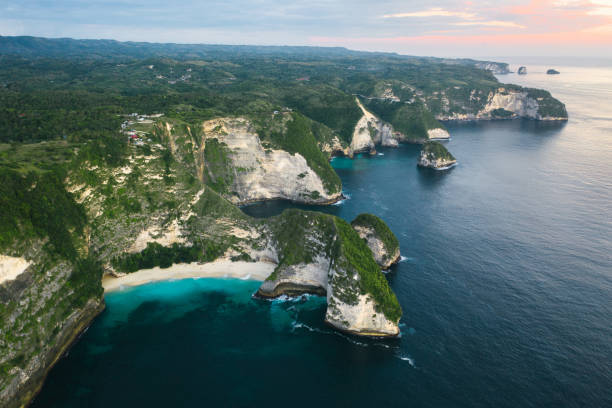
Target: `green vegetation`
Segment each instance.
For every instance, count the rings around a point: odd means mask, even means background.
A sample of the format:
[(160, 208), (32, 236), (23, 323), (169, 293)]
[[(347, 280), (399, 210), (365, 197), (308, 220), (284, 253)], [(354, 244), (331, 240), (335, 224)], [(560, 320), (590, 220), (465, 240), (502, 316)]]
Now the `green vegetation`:
[(165, 247), (157, 243), (148, 243), (146, 248), (142, 252), (131, 254), (126, 254), (116, 258), (112, 262), (114, 267), (118, 270), (124, 272), (134, 272), (141, 269), (149, 269), (154, 267), (167, 268), (176, 263), (209, 262), (213, 261), (223, 254), (229, 245), (221, 245), (211, 241), (203, 241), (191, 246), (186, 246), (175, 243), (169, 247)]
[(289, 209), (273, 219), (271, 225), (279, 255), (279, 262), (273, 273), (266, 280), (276, 280), (278, 271), (285, 267), (302, 263), (313, 263), (315, 254), (322, 251), (330, 253), (331, 249), (330, 245), (334, 240), (335, 230), (332, 217), (321, 213), (303, 211), (295, 209)]
[(341, 183), (340, 179), (331, 166), (326, 155), (319, 149), (311, 128), (311, 122), (301, 114), (293, 113), (292, 118), (286, 125), (286, 131), (282, 132), (271, 132), (269, 137), (272, 142), (280, 148), (292, 154), (298, 153), (304, 157), (309, 165), (320, 177), (324, 186), (328, 193), (338, 193), (341, 189)]
[(216, 191), (222, 194), (227, 194), (234, 180), (234, 170), (230, 157), (231, 153), (226, 144), (215, 138), (211, 138), (206, 140), (204, 152), (205, 170), (205, 182), (209, 185)]
[(502, 108), (499, 108), (492, 111), (491, 110), (491, 114), (492, 118), (499, 119), (506, 119), (511, 118), (515, 114)]
[(361, 226), (373, 230), (375, 234), (383, 243), (388, 254), (393, 255), (399, 248), (399, 241), (395, 235), (387, 225), (386, 223), (376, 216), (371, 214), (364, 213), (357, 216), (351, 223), (352, 227)]
[(24, 175), (13, 170), (0, 168), (0, 230), (0, 250), (5, 249), (17, 242), (35, 238), (41, 239), (48, 238), (48, 248), (52, 252), (70, 259), (75, 259), (77, 255), (76, 245), (77, 237), (82, 233), (87, 221), (83, 207), (75, 202), (73, 196), (66, 191), (62, 181), (62, 175), (60, 171), (39, 173), (32, 172)]
[(378, 116), (383, 120), (392, 124), (394, 129), (402, 133), (408, 141), (418, 142), (428, 139), (428, 130), (438, 128), (444, 128), (444, 126), (437, 121), (431, 113), (422, 103), (416, 102), (409, 104), (400, 103), (387, 100), (374, 99), (365, 101), (366, 108)]
[(449, 152), (443, 144), (437, 141), (429, 141), (424, 143), (422, 148), (422, 152), (426, 153), (430, 160), (440, 159), (449, 160), (456, 160), (454, 156)]
[(96, 298), (101, 298), (103, 294), (103, 289), (101, 283), (103, 272), (103, 266), (99, 260), (92, 256), (90, 256), (80, 259), (75, 262), (73, 270), (68, 280), (68, 284), (73, 290), (73, 303), (75, 307), (82, 307), (89, 299)]
[(552, 98), (551, 94), (547, 91), (533, 88), (527, 88), (528, 96), (537, 100), (539, 107), (538, 113), (543, 117), (568, 118), (567, 111), (565, 105), (556, 99)]
[[(339, 251), (341, 256), (337, 258), (339, 262), (342, 262), (341, 266), (347, 270), (356, 270), (360, 277), (359, 284), (362, 294), (367, 294), (371, 295), (377, 304), (376, 310), (383, 313), (388, 319), (394, 322), (398, 322), (402, 314), (401, 308), (395, 295), (389, 286), (387, 280), (374, 260), (371, 251), (365, 243), (348, 223), (340, 218), (334, 217), (334, 221), (340, 241)], [(345, 261), (341, 261), (344, 257)]]
[(221, 196), (211, 188), (206, 188), (200, 197), (193, 207), (193, 210), (198, 217), (219, 218), (228, 218), (232, 220), (243, 220), (248, 219), (248, 216), (242, 212), (239, 208), (232, 204)]

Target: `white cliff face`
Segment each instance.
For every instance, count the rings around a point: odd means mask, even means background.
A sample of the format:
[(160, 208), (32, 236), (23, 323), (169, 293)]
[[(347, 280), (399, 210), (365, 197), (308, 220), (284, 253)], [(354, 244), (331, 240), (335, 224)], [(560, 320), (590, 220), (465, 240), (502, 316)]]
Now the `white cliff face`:
[(5, 283), (3, 282), (14, 280), (26, 270), (32, 263), (28, 261), (22, 257), (15, 257), (0, 255), (0, 284)]
[[(398, 323), (388, 320), (383, 313), (376, 310), (374, 301), (370, 295), (360, 294), (359, 275), (356, 271), (347, 271), (338, 265), (344, 262), (331, 259), (327, 247), (321, 246), (312, 263), (302, 263), (283, 267), (273, 273), (274, 279), (263, 282), (257, 293), (259, 296), (273, 298), (284, 294), (293, 296), (305, 293), (311, 293), (326, 296), (327, 300), (326, 322), (338, 329), (360, 335), (369, 336), (397, 336), (399, 332)], [(311, 239), (321, 244), (315, 235)]]
[(482, 69), (490, 71), (495, 74), (506, 74), (510, 73), (508, 65), (504, 63), (486, 62), (480, 62), (475, 64), (476, 67)]
[(549, 121), (552, 120), (567, 120), (566, 117), (559, 118), (555, 117), (541, 116), (539, 113), (539, 104), (537, 99), (530, 97), (527, 93), (513, 90), (507, 90), (504, 88), (499, 88), (494, 92), (489, 93), (485, 107), (476, 113), (457, 113), (436, 115), (436, 119), (441, 120), (456, 120), (461, 121), (486, 120), (494, 118), (493, 111), (500, 109), (513, 113), (507, 118), (524, 118)]
[(383, 146), (398, 147), (398, 141), (394, 136), (393, 127), (389, 124), (384, 122), (368, 111), (367, 111), (358, 98), (356, 98), (356, 102), (363, 113), (363, 115), (356, 125), (350, 147), (353, 152), (358, 152), (365, 151), (374, 152), (376, 143)]
[[(282, 150), (265, 150), (248, 120), (240, 118), (224, 118), (207, 121), (203, 125), (205, 138), (216, 138), (221, 142), (225, 143), (231, 152), (230, 156), (235, 173), (233, 184), (230, 189), (234, 194), (227, 198), (236, 204), (256, 201), (276, 199), (285, 199), (298, 202), (317, 203), (326, 203), (335, 201), (341, 197), (341, 192), (331, 194), (327, 192), (320, 177), (309, 167), (305, 158), (297, 153), (292, 155)], [(313, 196), (314, 191), (319, 194)]]
[(389, 253), (382, 240), (379, 239), (374, 229), (359, 225), (354, 225), (353, 228), (361, 238), (366, 240), (367, 245), (370, 249), (377, 264), (383, 269), (387, 269), (400, 258), (400, 251), (398, 247), (393, 253)]
[(526, 118), (537, 119), (539, 106), (536, 99), (528, 97), (527, 92), (515, 92), (511, 91), (505, 92), (498, 90), (495, 94), (491, 93), (489, 96), (488, 103), (480, 113), (478, 114), (484, 116), (497, 109), (503, 109), (507, 111), (512, 112), (518, 116)]
[(260, 295), (268, 297), (276, 297), (282, 294), (315, 293), (326, 294), (328, 285), (328, 275), (330, 267), (330, 259), (324, 256), (317, 256), (313, 263), (307, 264), (302, 263), (285, 267), (282, 270), (277, 272), (277, 279), (270, 281), (265, 281), (261, 286), (259, 290)]
[(158, 225), (153, 226), (141, 232), (127, 251), (129, 253), (136, 253), (140, 252), (146, 248), (148, 243), (157, 243), (164, 246), (170, 246), (175, 243), (182, 244), (186, 241), (181, 232), (178, 220), (174, 219), (171, 224), (164, 228)]
[(438, 170), (443, 170), (451, 167), (457, 164), (457, 160), (452, 160), (436, 157), (433, 154), (422, 151), (418, 163), (418, 165), (422, 167), (431, 168)]
[(445, 130), (441, 128), (438, 128), (434, 129), (430, 129), (427, 131), (428, 135), (428, 139), (433, 140), (445, 139), (449, 139), (450, 138), (450, 134)]
[(338, 137), (334, 136), (330, 143), (325, 143), (320, 146), (321, 150), (326, 153), (333, 155), (336, 153), (340, 153), (346, 156), (352, 156), (352, 151), (350, 147), (344, 147)]
[(376, 311), (375, 307), (375, 303), (370, 295), (359, 295), (357, 305), (350, 305), (335, 297), (333, 291), (329, 291), (327, 296), (328, 306), (325, 317), (325, 321), (340, 330), (366, 336), (397, 336), (399, 333), (399, 328), (397, 324), (386, 318), (384, 314)]

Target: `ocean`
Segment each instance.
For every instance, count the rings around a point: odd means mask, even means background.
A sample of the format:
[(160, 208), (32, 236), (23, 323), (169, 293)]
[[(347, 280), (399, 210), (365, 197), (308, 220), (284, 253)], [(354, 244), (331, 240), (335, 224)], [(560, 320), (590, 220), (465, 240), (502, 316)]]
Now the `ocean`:
[[(380, 148), (378, 156), (333, 159), (348, 199), (336, 206), (303, 208), (322, 210), (350, 220), (362, 212), (372, 212), (385, 220), (400, 239), (402, 261), (386, 275), (403, 308), (400, 339), (366, 340), (337, 333), (323, 323), (325, 300), (317, 297), (268, 301), (252, 299), (259, 282), (224, 279), (193, 279), (156, 283), (107, 294), (107, 308), (51, 372), (33, 407), (166, 407), (217, 406), (248, 407), (267, 405), (357, 407), (612, 407), (612, 103), (612, 66), (531, 66), (526, 77), (513, 74), (498, 77), (501, 81), (546, 89), (566, 104), (571, 119), (566, 123), (541, 123), (525, 120), (446, 124), (453, 138), (446, 144), (460, 164), (445, 172), (416, 168), (419, 146), (405, 145), (395, 149)], [(258, 217), (272, 216), (293, 205), (279, 201), (246, 206), (243, 211)], [(545, 76), (546, 68), (557, 68), (562, 75)]]

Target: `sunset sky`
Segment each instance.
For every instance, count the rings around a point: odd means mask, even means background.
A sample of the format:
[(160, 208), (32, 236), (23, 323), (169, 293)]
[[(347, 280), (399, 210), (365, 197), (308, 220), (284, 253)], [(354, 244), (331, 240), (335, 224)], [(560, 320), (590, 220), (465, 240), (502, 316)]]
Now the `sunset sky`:
[(87, 0), (0, 0), (0, 35), (30, 35), (52, 37), (97, 38), (159, 42), (343, 46), (353, 49), (391, 51), (407, 54), (445, 56), (585, 56), (612, 57), (612, 0), (455, 1), (339, 0), (278, 1), (268, 0), (227, 0), (170, 2), (166, 0)]

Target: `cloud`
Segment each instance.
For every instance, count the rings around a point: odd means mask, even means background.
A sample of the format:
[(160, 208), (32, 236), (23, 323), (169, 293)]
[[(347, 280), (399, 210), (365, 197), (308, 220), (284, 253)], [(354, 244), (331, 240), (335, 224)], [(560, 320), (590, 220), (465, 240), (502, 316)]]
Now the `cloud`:
[(500, 21), (494, 20), (492, 21), (476, 21), (460, 22), (454, 23), (451, 25), (460, 26), (479, 26), (496, 27), (513, 28), (517, 28), (524, 29), (528, 27), (514, 22), (506, 21)]
[(467, 12), (455, 11), (451, 11), (440, 8), (431, 8), (431, 9), (422, 11), (388, 14), (381, 16), (384, 18), (413, 18), (436, 17), (456, 17), (468, 20), (477, 18), (476, 14)]

